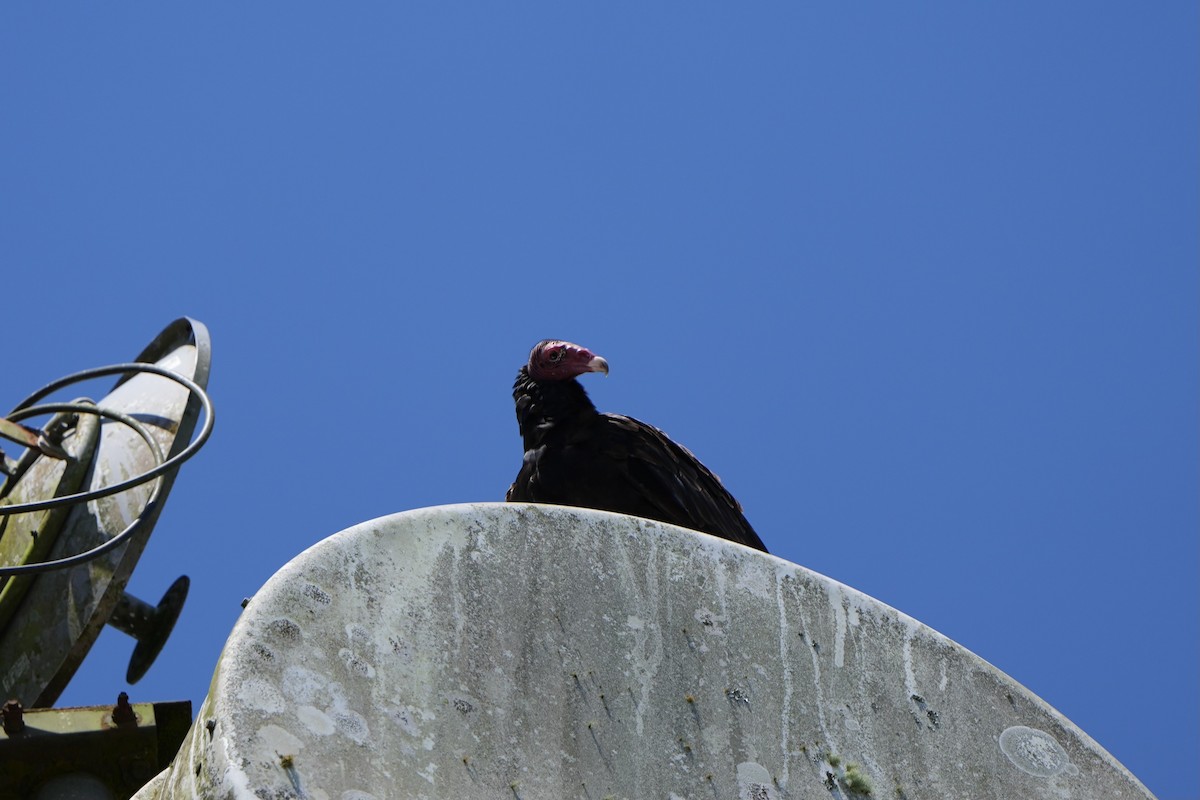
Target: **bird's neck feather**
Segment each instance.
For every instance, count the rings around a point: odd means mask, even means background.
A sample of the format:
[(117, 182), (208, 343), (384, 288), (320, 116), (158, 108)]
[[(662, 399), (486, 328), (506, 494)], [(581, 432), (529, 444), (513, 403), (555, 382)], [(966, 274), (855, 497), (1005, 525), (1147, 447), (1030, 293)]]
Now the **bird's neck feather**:
[(518, 375), (513, 394), (516, 401), (519, 426), (527, 448), (537, 445), (556, 428), (584, 422), (597, 414), (596, 409), (582, 386), (574, 379), (551, 381), (539, 381), (531, 378), (524, 366)]

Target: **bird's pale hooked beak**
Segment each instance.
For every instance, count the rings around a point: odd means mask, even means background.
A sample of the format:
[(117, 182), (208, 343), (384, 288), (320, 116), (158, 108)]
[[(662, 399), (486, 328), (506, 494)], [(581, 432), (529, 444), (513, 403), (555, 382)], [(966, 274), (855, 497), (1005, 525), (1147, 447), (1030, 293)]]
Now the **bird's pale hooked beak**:
[(599, 356), (594, 356), (587, 364), (587, 370), (593, 372), (602, 372), (606, 377), (609, 372), (609, 366), (607, 360)]

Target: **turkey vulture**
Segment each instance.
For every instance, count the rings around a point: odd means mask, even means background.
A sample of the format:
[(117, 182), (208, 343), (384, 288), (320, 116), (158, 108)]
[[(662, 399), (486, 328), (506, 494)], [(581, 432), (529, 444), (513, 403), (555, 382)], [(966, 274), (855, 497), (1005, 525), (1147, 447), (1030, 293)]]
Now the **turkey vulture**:
[(560, 504), (612, 511), (657, 520), (712, 534), (766, 552), (766, 547), (745, 518), (739, 504), (715, 476), (688, 449), (670, 440), (663, 431), (627, 416), (598, 412), (575, 377), (590, 371), (608, 373), (607, 361), (575, 343), (544, 339), (532, 349), (528, 363), (519, 370), (513, 389), (518, 424), (524, 443), (524, 459), (519, 474), (505, 496), (507, 501)]

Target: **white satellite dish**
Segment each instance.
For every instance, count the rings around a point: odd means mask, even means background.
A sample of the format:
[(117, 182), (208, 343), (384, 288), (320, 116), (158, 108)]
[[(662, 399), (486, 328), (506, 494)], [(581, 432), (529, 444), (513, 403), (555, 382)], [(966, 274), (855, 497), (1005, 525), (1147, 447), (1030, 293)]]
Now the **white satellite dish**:
[(706, 798), (838, 800), (1150, 798), (1150, 793), (1095, 741), (1018, 683), (939, 633), (854, 589), (768, 554), (662, 523), (591, 510), (517, 504), (475, 504), (416, 510), (364, 523), (317, 543), (279, 570), (251, 600), (223, 649), (211, 690), (173, 765), (136, 795), (136, 799), (269, 797), (522, 800), (553, 798)]
[[(202, 447), (212, 430), (212, 406), (205, 393), (212, 353), (207, 328), (195, 320), (181, 318), (170, 325), (131, 363), (84, 371), (52, 383), (17, 405), (0, 424), (0, 433), (27, 447), (19, 459), (2, 458), (6, 475), (0, 490), (0, 692), (27, 707), (51, 706), (67, 684), (106, 622), (138, 639), (126, 676), (132, 684), (145, 673), (169, 635), (187, 594), (187, 576), (178, 578), (155, 607), (123, 592), (158, 517), (181, 463)], [(114, 375), (121, 376), (109, 393), (99, 401), (43, 402), (47, 397), (77, 383)], [(26, 426), (24, 420), (53, 414), (41, 430)], [(195, 440), (191, 439), (202, 410), (205, 419)]]

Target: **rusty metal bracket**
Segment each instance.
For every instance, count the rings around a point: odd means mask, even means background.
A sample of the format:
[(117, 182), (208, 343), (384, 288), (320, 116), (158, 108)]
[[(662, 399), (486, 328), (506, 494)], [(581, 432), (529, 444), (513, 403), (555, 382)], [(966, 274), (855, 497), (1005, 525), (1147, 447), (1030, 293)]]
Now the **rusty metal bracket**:
[(130, 703), (127, 694), (121, 692), (116, 705), (56, 709), (21, 709), (20, 703), (10, 702), (0, 712), (5, 722), (0, 735), (0, 795), (6, 797), (34, 797), (44, 787), (65, 776), (88, 775), (107, 788), (112, 797), (130, 797), (171, 762), (191, 725), (191, 703), (187, 701), (160, 703)]
[(0, 436), (15, 442), (29, 449), (38, 451), (47, 456), (67, 461), (71, 456), (60, 446), (62, 434), (71, 426), (64, 426), (52, 430), (40, 431), (21, 424), (8, 418), (0, 417)]

